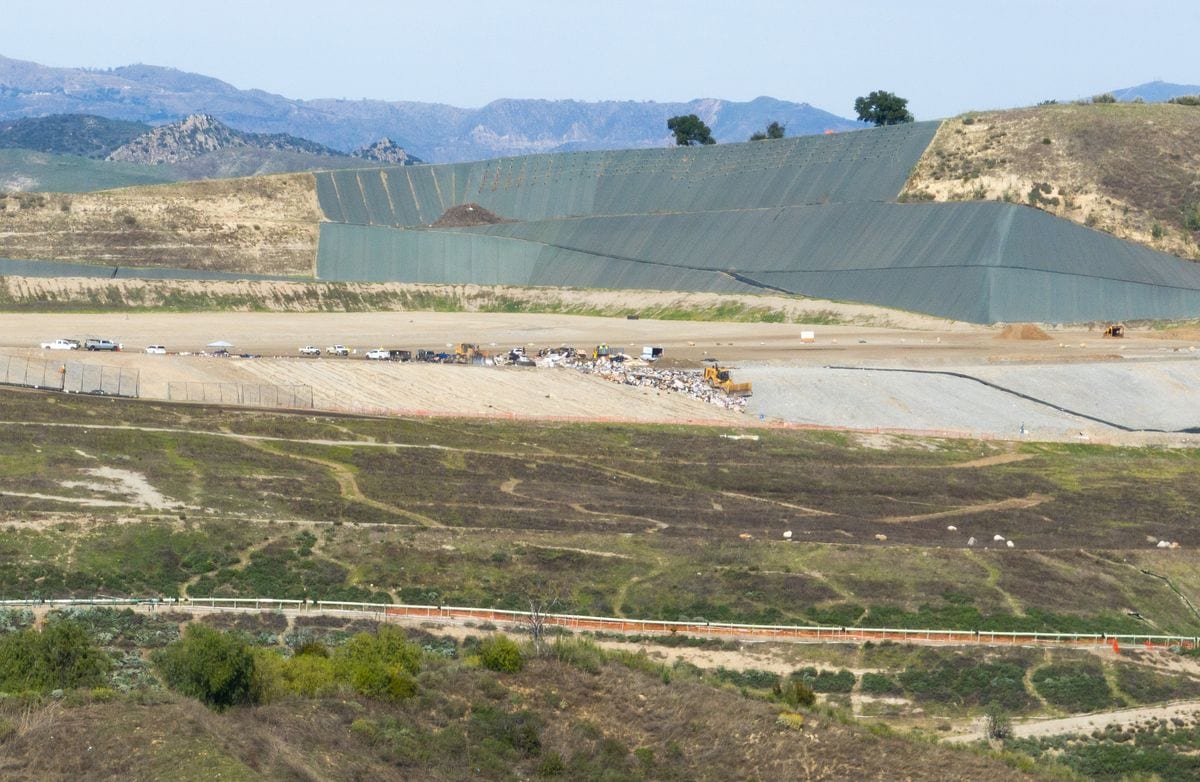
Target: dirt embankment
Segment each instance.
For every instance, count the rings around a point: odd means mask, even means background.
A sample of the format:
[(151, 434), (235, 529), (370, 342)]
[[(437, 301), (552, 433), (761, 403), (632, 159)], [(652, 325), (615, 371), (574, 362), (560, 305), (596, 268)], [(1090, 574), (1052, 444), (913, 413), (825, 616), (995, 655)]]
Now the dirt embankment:
[(132, 266), (163, 266), (265, 274), (312, 274), (315, 263), (320, 212), (312, 174), (289, 174), (238, 179), (201, 181), (75, 194), (18, 193), (0, 197), (0, 258), (91, 261)]
[(0, 277), (0, 311), (43, 312), (158, 310), (225, 312), (387, 312), (410, 311), (567, 314), (680, 321), (706, 321), (852, 325), (933, 330), (971, 330), (970, 325), (871, 305), (845, 303), (783, 295), (730, 295), (710, 293), (636, 290), (592, 290), (471, 285), (432, 285), (397, 283), (357, 283), (254, 281), (207, 281), (29, 277)]
[(913, 201), (1001, 200), (1035, 207), (1087, 226), (1185, 258), (1200, 259), (1200, 191), (1196, 187), (1195, 172), (1200, 169), (1200, 107), (1163, 104), (1067, 104), (988, 112), (973, 112), (945, 121), (914, 170), (900, 197)]

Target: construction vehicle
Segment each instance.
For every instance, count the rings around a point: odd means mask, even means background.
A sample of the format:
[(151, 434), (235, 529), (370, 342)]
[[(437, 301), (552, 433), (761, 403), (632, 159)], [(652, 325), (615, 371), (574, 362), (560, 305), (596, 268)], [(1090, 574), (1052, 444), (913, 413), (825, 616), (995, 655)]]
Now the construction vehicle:
[(455, 363), (477, 364), (484, 363), (487, 357), (487, 354), (479, 350), (478, 345), (471, 343), (459, 343), (455, 345), (454, 359)]
[(1125, 327), (1123, 323), (1109, 323), (1106, 327), (1103, 333), (1103, 337), (1110, 338), (1123, 338), (1125, 335)]
[(714, 363), (704, 368), (704, 379), (711, 387), (722, 389), (727, 395), (743, 397), (752, 395), (752, 384), (748, 382), (742, 383), (733, 383), (729, 369), (722, 369), (718, 364)]

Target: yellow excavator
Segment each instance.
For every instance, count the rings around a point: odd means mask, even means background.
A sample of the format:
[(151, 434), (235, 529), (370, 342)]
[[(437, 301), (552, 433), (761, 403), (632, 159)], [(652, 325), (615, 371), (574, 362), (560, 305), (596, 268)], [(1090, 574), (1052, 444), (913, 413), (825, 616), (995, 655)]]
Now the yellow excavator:
[(721, 389), (731, 396), (752, 396), (752, 384), (748, 382), (742, 383), (736, 383), (732, 381), (730, 370), (721, 368), (718, 364), (713, 364), (704, 368), (704, 378), (710, 386)]

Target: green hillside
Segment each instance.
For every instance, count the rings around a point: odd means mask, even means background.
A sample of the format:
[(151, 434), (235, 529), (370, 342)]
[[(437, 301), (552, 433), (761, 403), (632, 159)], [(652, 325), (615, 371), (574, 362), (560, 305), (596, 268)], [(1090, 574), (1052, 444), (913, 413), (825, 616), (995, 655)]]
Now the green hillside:
[(180, 178), (174, 170), (166, 166), (151, 166), (95, 160), (84, 157), (33, 151), (26, 149), (0, 149), (0, 191), (83, 193), (101, 190), (173, 182)]

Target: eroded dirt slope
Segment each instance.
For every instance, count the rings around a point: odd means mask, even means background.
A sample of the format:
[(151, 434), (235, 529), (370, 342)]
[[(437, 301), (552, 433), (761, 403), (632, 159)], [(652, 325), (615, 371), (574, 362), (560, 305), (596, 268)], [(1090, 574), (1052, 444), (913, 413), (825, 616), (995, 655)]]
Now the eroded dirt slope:
[(1124, 104), (1051, 105), (1004, 111), (974, 112), (945, 121), (903, 190), (902, 200), (999, 200), (1030, 205), (1073, 221), (1183, 257), (1200, 260), (1200, 107), (1166, 104)]
[(201, 181), (76, 194), (26, 193), (0, 195), (0, 257), (19, 259), (73, 260), (132, 266), (162, 266), (268, 274), (311, 274), (315, 264), (318, 224), (322, 217), (316, 198), (314, 180), (310, 174), (289, 174), (237, 179)]

